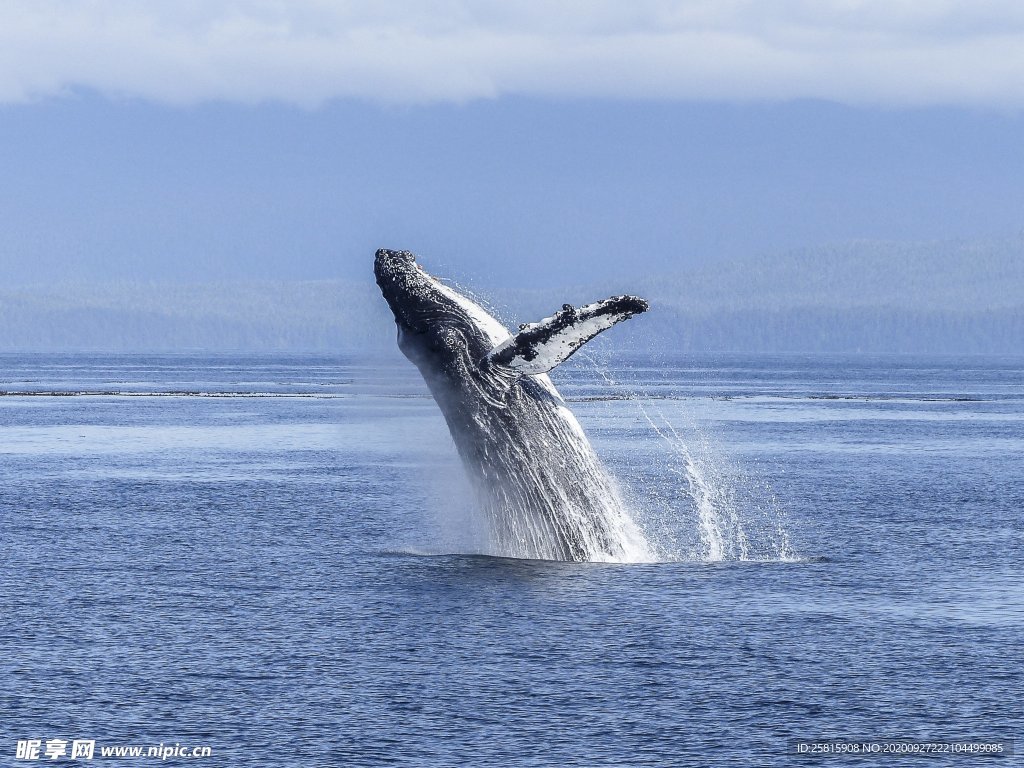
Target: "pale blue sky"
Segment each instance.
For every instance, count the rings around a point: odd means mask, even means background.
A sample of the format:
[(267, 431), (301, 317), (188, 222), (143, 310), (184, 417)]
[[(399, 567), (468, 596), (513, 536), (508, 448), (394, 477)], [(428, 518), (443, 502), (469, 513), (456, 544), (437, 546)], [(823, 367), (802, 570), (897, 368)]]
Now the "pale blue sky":
[(1024, 229), (1024, 13), (1018, 3), (800, 2), (653, 2), (623, 3), (448, 2), (423, 15), (416, 4), (245, 1), (192, 3), (35, 1), (0, 6), (0, 265), (7, 285), (68, 279), (199, 280), (247, 278), (306, 279), (365, 276), (376, 246), (419, 250), (440, 270), (487, 282), (583, 281), (637, 270), (667, 271), (728, 258), (858, 238), (912, 240), (1006, 236)]

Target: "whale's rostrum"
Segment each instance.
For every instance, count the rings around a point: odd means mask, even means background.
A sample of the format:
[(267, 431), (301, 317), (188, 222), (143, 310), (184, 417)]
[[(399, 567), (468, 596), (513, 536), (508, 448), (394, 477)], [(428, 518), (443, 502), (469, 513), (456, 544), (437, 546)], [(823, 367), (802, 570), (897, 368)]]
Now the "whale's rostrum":
[(463, 464), (487, 513), (493, 554), (517, 557), (580, 561), (637, 561), (653, 557), (645, 538), (624, 507), (617, 488), (600, 463), (585, 434), (546, 373), (603, 330), (649, 308), (645, 300), (632, 296), (617, 296), (577, 308), (568, 305), (540, 322), (522, 325), (514, 336), (480, 305), (423, 271), (410, 251), (378, 250), (374, 275), (394, 315), (400, 350), (417, 366), (443, 414)]

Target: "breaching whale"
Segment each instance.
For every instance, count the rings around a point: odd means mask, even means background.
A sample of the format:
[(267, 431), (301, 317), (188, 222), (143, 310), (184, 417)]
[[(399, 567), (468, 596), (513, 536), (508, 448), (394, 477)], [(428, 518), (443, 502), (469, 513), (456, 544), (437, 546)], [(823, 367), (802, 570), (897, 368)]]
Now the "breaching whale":
[(623, 294), (577, 308), (568, 305), (538, 323), (521, 325), (514, 335), (482, 307), (422, 269), (411, 252), (380, 249), (375, 255), (375, 279), (395, 317), (400, 350), (417, 366), (445, 418), (458, 453), (488, 515), (494, 553), (515, 557), (577, 561), (622, 561), (650, 559), (649, 546), (624, 507), (613, 483), (603, 468), (582, 429), (546, 373), (576, 352), (583, 344), (607, 328), (648, 309), (646, 300)]

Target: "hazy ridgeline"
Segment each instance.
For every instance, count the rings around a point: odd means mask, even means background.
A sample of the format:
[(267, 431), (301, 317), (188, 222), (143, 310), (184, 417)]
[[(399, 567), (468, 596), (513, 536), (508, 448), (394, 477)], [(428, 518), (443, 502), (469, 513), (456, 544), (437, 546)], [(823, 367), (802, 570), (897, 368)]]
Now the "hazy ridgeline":
[[(503, 286), (471, 285), (508, 325), (540, 319), (566, 302), (583, 303), (620, 292), (635, 292), (652, 300), (651, 314), (610, 334), (606, 345), (665, 346), (677, 351), (1024, 353), (1024, 237), (980, 242), (897, 243), (857, 242), (726, 263), (675, 275), (632, 275), (599, 283), (511, 290)], [(204, 284), (121, 283), (113, 284), (74, 284), (0, 289), (0, 351), (158, 351), (195, 350), (338, 351), (392, 348), (395, 333), (391, 316), (369, 274), (366, 281), (256, 282)]]

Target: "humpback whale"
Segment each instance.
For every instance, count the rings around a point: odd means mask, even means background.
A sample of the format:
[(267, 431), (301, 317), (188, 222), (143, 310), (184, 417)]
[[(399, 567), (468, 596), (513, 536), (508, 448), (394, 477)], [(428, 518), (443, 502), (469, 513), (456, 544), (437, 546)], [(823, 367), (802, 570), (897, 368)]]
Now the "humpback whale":
[(375, 255), (375, 279), (396, 320), (399, 348), (419, 370), (444, 417), (460, 457), (488, 517), (494, 552), (505, 556), (572, 561), (623, 561), (651, 559), (646, 539), (625, 508), (613, 481), (607, 475), (579, 424), (546, 374), (600, 332), (649, 308), (646, 300), (624, 294), (576, 308), (568, 304), (540, 322), (521, 325), (514, 335), (480, 305), (425, 271), (411, 252), (380, 249)]

